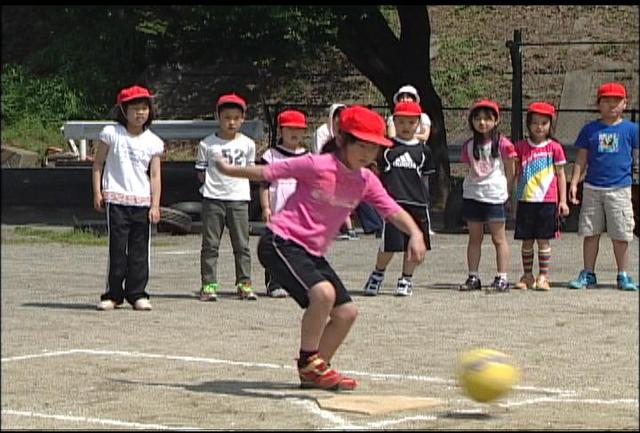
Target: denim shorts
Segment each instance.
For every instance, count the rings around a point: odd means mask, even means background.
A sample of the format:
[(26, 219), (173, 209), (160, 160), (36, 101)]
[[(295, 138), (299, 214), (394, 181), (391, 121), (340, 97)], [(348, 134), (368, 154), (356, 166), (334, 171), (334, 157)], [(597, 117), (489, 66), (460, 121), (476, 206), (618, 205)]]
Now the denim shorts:
[(463, 219), (469, 222), (481, 222), (485, 223), (490, 222), (502, 222), (506, 221), (506, 214), (505, 203), (500, 203), (496, 204), (483, 202), (472, 199), (463, 198), (462, 215)]

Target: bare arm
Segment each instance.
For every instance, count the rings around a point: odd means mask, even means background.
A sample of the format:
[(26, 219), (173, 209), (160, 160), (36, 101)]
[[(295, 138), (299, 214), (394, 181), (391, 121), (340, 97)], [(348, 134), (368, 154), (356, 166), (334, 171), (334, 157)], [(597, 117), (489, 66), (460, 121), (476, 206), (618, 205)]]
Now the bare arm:
[(262, 181), (266, 180), (263, 175), (264, 169), (264, 165), (259, 165), (243, 167), (230, 165), (225, 159), (221, 156), (215, 160), (216, 168), (222, 173), (228, 176), (235, 177), (246, 178), (250, 180), (258, 181)]
[(407, 260), (412, 262), (419, 263), (424, 260), (426, 249), (424, 238), (422, 232), (409, 213), (408, 213), (403, 209), (387, 217), (387, 220), (410, 237), (407, 247)]
[(569, 192), (569, 199), (573, 204), (577, 204), (580, 202), (577, 198), (577, 186), (586, 167), (587, 157), (587, 149), (579, 148), (576, 154), (576, 159), (574, 164), (570, 187)]
[(507, 180), (507, 184), (509, 191), (509, 196), (511, 196), (511, 189), (515, 180), (515, 176), (516, 172), (515, 166), (516, 158), (509, 158), (504, 161), (505, 175)]
[(396, 133), (395, 125), (391, 117), (390, 121), (388, 118), (387, 123), (387, 135), (390, 139), (391, 138), (395, 137)]
[(558, 190), (559, 198), (558, 209), (561, 216), (569, 216), (569, 208), (567, 204), (567, 198), (566, 177), (564, 167), (564, 165), (556, 165), (555, 168), (557, 177), (558, 185)]
[(104, 211), (104, 203), (102, 194), (101, 185), (103, 169), (108, 149), (108, 145), (102, 141), (100, 141), (94, 157), (92, 168), (93, 205), (94, 209), (98, 211)]
[(637, 183), (640, 181), (639, 176), (640, 172), (639, 161), (640, 149), (636, 148), (632, 150), (632, 178), (635, 183)]
[(149, 212), (149, 221), (154, 224), (159, 222), (160, 218), (160, 209), (161, 187), (161, 162), (159, 154), (152, 157), (150, 164), (150, 172), (151, 194), (151, 206)]
[(272, 213), (269, 200), (269, 188), (262, 184), (261, 183), (259, 193), (262, 212), (263, 222), (269, 222), (271, 218)]
[(418, 139), (418, 140), (426, 143), (430, 135), (430, 131), (431, 127), (429, 126), (421, 125), (421, 126), (416, 133), (415, 135), (414, 133), (414, 138)]

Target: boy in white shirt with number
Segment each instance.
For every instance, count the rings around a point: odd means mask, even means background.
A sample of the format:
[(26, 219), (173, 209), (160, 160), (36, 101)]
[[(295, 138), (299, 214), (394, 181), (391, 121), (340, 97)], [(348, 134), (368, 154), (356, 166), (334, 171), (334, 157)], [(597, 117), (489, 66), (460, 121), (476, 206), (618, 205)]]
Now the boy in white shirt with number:
[(239, 132), (241, 126), (244, 120), (247, 106), (245, 100), (234, 93), (221, 95), (217, 102), (216, 109), (220, 127), (217, 132), (206, 137), (199, 143), (195, 167), (202, 185), (200, 191), (203, 197), (202, 213), (201, 280), (200, 301), (215, 301), (220, 287), (217, 277), (217, 264), (220, 242), (225, 226), (228, 227), (235, 261), (236, 287), (240, 299), (257, 300), (251, 284), (251, 256), (249, 246), (249, 225), (248, 208), (250, 200), (250, 185), (248, 180), (229, 177), (219, 172), (214, 162), (216, 157), (220, 155), (231, 165), (245, 167), (255, 165), (255, 141)]

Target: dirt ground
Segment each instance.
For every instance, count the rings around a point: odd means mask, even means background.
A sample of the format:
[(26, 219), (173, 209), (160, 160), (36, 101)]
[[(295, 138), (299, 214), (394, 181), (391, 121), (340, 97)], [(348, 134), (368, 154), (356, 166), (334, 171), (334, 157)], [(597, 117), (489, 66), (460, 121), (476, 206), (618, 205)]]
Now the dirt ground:
[[(616, 268), (609, 239), (603, 235), (597, 268), (599, 286), (595, 289), (575, 291), (563, 287), (581, 268), (581, 238), (569, 232), (553, 244), (552, 280), (556, 283), (549, 293), (532, 291), (497, 294), (459, 292), (454, 288), (466, 278), (466, 234), (436, 234), (426, 260), (414, 275), (416, 287), (410, 299), (391, 296), (401, 263), (397, 256), (388, 270), (382, 294), (376, 298), (363, 297), (360, 292), (374, 261), (378, 240), (369, 235), (357, 241), (337, 241), (328, 257), (350, 289), (360, 314), (349, 336), (331, 364), (360, 381), (354, 395), (434, 397), (444, 400), (442, 405), (430, 408), (370, 415), (320, 409), (316, 399), (332, 397), (333, 392), (299, 389), (294, 364), (298, 348), (301, 311), (292, 300), (261, 297), (255, 302), (236, 300), (231, 291), (234, 276), (231, 247), (225, 234), (219, 271), (225, 293), (217, 303), (199, 303), (194, 294), (199, 285), (199, 235), (153, 237), (151, 278), (148, 286), (154, 310), (140, 313), (129, 308), (101, 313), (94, 309), (104, 285), (107, 262), (106, 247), (14, 242), (13, 227), (2, 225), (2, 349), (2, 429), (249, 429), (299, 430), (320, 429), (559, 429), (638, 429), (639, 368), (638, 343), (638, 293), (614, 290)], [(458, 354), (473, 347), (489, 347), (512, 354), (523, 370), (522, 380), (511, 393), (494, 404), (482, 405), (467, 399), (456, 383), (454, 366)], [(495, 256), (489, 237), (485, 237), (481, 267), (482, 282), (489, 285), (495, 268)], [(512, 240), (512, 261), (508, 279), (515, 283), (520, 273), (519, 244)], [(638, 238), (632, 243), (631, 274), (638, 280)], [(253, 273), (259, 293), (263, 294), (261, 265), (254, 259)], [(251, 237), (254, 257), (257, 237)]]

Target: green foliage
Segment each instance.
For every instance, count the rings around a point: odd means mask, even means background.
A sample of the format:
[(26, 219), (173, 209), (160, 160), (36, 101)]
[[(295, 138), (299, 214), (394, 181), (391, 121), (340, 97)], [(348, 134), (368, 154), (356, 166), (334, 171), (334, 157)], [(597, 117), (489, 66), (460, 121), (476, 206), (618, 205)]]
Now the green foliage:
[(47, 147), (52, 146), (65, 147), (65, 143), (59, 128), (65, 120), (79, 118), (86, 109), (82, 93), (77, 89), (72, 88), (63, 77), (55, 76), (38, 78), (27, 72), (22, 65), (4, 64), (2, 70), (2, 95), (1, 100), (2, 122), (2, 142), (26, 149), (34, 151), (43, 158)]
[(52, 125), (44, 125), (40, 119), (32, 117), (25, 117), (10, 125), (2, 127), (2, 142), (16, 147), (36, 152), (43, 161), (48, 146), (55, 146), (65, 149), (67, 145), (59, 129), (62, 124)]
[(21, 65), (5, 64), (2, 69), (2, 120), (3, 128), (8, 125), (12, 125), (23, 119), (31, 118), (40, 120), (43, 125), (58, 124), (66, 119), (77, 117), (85, 108), (81, 91), (73, 88), (62, 77), (54, 76), (38, 78), (26, 72)]
[[(474, 39), (469, 38), (453, 39), (441, 39), (437, 66), (432, 67), (432, 80), (445, 105), (455, 107), (467, 106), (469, 102), (487, 94), (487, 83), (491, 81), (487, 79), (487, 74), (495, 74), (494, 68), (475, 55), (481, 50), (481, 43)], [(461, 59), (470, 59), (462, 62)]]

